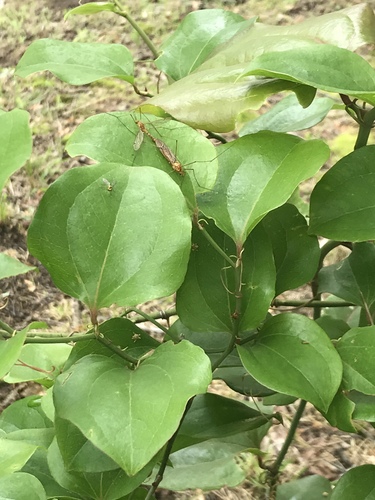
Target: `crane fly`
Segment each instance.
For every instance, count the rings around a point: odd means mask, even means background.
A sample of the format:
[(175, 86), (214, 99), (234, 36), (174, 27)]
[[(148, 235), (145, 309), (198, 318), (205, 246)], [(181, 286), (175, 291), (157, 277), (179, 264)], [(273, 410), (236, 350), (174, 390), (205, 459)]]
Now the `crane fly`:
[(146, 134), (154, 143), (160, 152), (172, 167), (174, 171), (176, 171), (179, 175), (184, 176), (185, 172), (181, 164), (175, 155), (167, 145), (163, 141), (159, 139), (154, 137), (146, 128), (143, 122), (136, 120), (135, 122), (142, 134)]

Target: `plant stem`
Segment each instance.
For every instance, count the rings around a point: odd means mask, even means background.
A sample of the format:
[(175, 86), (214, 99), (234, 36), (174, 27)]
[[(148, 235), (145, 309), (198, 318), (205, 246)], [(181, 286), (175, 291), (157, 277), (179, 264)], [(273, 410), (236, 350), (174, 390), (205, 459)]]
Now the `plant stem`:
[(184, 419), (188, 412), (192, 404), (194, 397), (188, 401), (188, 402), (179, 424), (179, 427), (167, 443), (165, 451), (157, 474), (153, 483), (144, 500), (150, 500), (157, 489), (159, 485), (163, 478), (164, 474), (173, 445)]
[(197, 220), (196, 219), (196, 224), (201, 233), (211, 245), (226, 261), (231, 267), (235, 268), (236, 264), (224, 251), (215, 241), (211, 236), (205, 229), (201, 223)]
[(205, 130), (206, 133), (208, 138), (215, 139), (224, 144), (226, 144), (228, 141), (222, 136), (218, 134), (211, 131)]
[(268, 468), (270, 479), (271, 495), (274, 491), (277, 481), (277, 477), (279, 473), (280, 468), (285, 457), (292, 442), (297, 428), (306, 406), (307, 401), (301, 400), (293, 419), (291, 425), (284, 443), (275, 461), (272, 466)]
[(130, 355), (125, 352), (127, 351), (120, 348), (122, 347), (117, 346), (114, 344), (102, 334), (99, 330), (99, 326), (96, 324), (94, 326), (95, 338), (110, 350), (115, 353), (120, 357), (134, 365), (138, 364), (139, 360)]
[(114, 5), (120, 10), (114, 11), (119, 15), (127, 20), (129, 23), (139, 35), (148, 47), (152, 53), (155, 59), (160, 55), (157, 49), (150, 39), (144, 31), (132, 17), (130, 14), (125, 11), (118, 0), (114, 0)]
[(11, 328), (8, 324), (0, 320), (0, 328), (5, 331), (11, 335), (13, 335), (15, 331), (15, 330)]
[(312, 300), (307, 301), (297, 300), (284, 300), (286, 301), (275, 299), (272, 304), (273, 306), (278, 307), (290, 306), (291, 307), (310, 307), (314, 308), (337, 307), (342, 307), (357, 306), (354, 303), (346, 301)]
[[(148, 314), (147, 316), (155, 320), (158, 319), (167, 319), (171, 317), (176, 315), (176, 308), (172, 308), (167, 311), (165, 310), (161, 310), (157, 312)], [(146, 321), (150, 321), (149, 319), (145, 318), (144, 314), (132, 317), (132, 321), (135, 323), (141, 323)]]
[(32, 336), (33, 337), (26, 336), (25, 344), (35, 343), (38, 344), (46, 344), (67, 343), (83, 341), (91, 340), (96, 338), (95, 334), (91, 333), (93, 334), (88, 334), (72, 336), (64, 336), (58, 337), (57, 335), (53, 336), (38, 337)]
[(359, 123), (359, 129), (357, 138), (356, 143), (354, 147), (355, 150), (367, 145), (368, 140), (370, 133), (372, 129), (375, 118), (375, 108), (370, 109), (372, 110), (365, 111), (363, 119)]
[(180, 342), (181, 340), (179, 336), (174, 334), (170, 332), (170, 330), (166, 328), (158, 322), (150, 315), (137, 308), (133, 307), (126, 309), (126, 311), (120, 316), (125, 316), (131, 312), (135, 312), (140, 316), (144, 317), (144, 321), (148, 321), (155, 325), (155, 326), (161, 330), (176, 343)]
[(235, 346), (238, 339), (239, 327), (241, 317), (242, 305), (242, 271), (243, 267), (242, 258), (243, 249), (242, 245), (237, 245), (237, 258), (234, 271), (235, 277), (235, 309), (232, 315), (233, 327), (230, 341), (227, 347), (222, 354), (212, 365), (212, 373), (216, 370), (226, 358), (233, 350)]

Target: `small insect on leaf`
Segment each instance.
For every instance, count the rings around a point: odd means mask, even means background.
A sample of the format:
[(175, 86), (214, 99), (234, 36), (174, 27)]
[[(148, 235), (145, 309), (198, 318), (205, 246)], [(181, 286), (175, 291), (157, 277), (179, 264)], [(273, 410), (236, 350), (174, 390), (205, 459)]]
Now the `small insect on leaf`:
[(105, 185), (107, 189), (107, 190), (111, 192), (113, 190), (113, 186), (107, 179), (103, 178), (102, 180)]
[(139, 150), (143, 142), (144, 138), (144, 133), (140, 128), (136, 136), (133, 146), (134, 150), (137, 151)]

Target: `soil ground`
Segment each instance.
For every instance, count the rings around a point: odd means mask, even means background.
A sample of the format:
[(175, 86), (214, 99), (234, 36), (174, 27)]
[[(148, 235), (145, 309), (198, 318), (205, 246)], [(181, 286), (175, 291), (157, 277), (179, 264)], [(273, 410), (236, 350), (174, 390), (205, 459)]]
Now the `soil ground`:
[[(45, 321), (55, 329), (74, 331), (89, 322), (87, 314), (78, 304), (55, 288), (47, 272), (28, 254), (26, 242), (27, 229), (44, 191), (63, 171), (86, 160), (81, 158), (71, 159), (64, 153), (64, 144), (77, 125), (87, 117), (99, 112), (130, 109), (140, 103), (140, 99), (127, 84), (106, 81), (83, 87), (70, 87), (49, 75), (41, 74), (22, 80), (13, 78), (14, 67), (32, 40), (47, 37), (74, 41), (123, 43), (131, 50), (137, 62), (138, 88), (152, 80), (156, 87), (157, 77), (147, 61), (150, 55), (128, 25), (121, 18), (115, 19), (109, 15), (71, 18), (64, 22), (62, 17), (66, 8), (77, 6), (77, 0), (29, 0), (6, 0), (0, 13), (0, 108), (7, 110), (17, 107), (27, 109), (31, 115), (34, 138), (33, 156), (24, 169), (12, 177), (0, 206), (0, 251), (4, 251), (26, 263), (39, 266), (40, 272), (2, 281), (0, 293), (9, 295), (0, 318), (18, 330), (34, 320)], [(320, 474), (334, 481), (350, 467), (366, 463), (375, 463), (374, 429), (366, 425), (360, 434), (347, 434), (330, 427), (321, 415), (310, 406), (302, 419), (294, 444), (290, 449), (281, 480), (288, 480), (311, 474)], [(248, 18), (259, 14), (262, 21), (272, 24), (287, 24), (299, 22), (306, 17), (333, 11), (349, 6), (347, 0), (279, 0), (248, 0), (196, 1), (162, 0), (158, 1), (134, 0), (129, 8), (135, 18), (158, 46), (188, 12), (202, 8), (226, 8), (237, 12)], [(343, 113), (333, 113), (330, 119), (309, 131), (313, 136), (324, 138), (339, 157), (348, 152), (355, 139), (355, 128), (352, 121)], [(159, 495), (164, 498), (227, 499), (258, 499), (262, 497), (262, 479), (260, 469), (254, 466), (249, 472), (248, 481), (240, 487), (207, 494), (198, 491), (179, 494), (164, 492)], [(263, 444), (270, 456), (277, 454), (285, 438), (289, 423), (295, 410), (293, 405), (283, 409), (284, 425), (275, 426)], [(19, 386), (0, 386), (0, 398), (3, 406), (37, 388), (24, 384)], [(149, 304), (150, 310), (159, 304)], [(375, 8), (375, 1), (369, 3)], [(228, 389), (218, 388), (222, 392)]]

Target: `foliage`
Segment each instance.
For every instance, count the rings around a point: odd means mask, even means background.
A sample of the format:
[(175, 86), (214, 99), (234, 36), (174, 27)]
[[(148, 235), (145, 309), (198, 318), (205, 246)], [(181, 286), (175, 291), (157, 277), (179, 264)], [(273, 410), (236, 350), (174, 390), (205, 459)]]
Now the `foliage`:
[[(128, 20), (152, 52), (156, 66), (168, 76), (169, 84), (155, 97), (137, 88), (133, 72), (133, 57), (122, 45), (87, 44), (45, 39), (32, 43), (18, 64), (16, 73), (23, 77), (45, 69), (72, 85), (83, 85), (105, 77), (118, 77), (149, 99), (133, 112), (102, 113), (81, 123), (67, 143), (68, 154), (88, 157), (96, 164), (72, 169), (61, 175), (45, 192), (28, 232), (28, 247), (49, 272), (58, 288), (88, 306), (92, 323), (87, 333), (57, 336), (34, 324), (18, 332), (1, 321), (0, 374), (7, 382), (37, 380), (47, 388), (45, 396), (27, 398), (10, 406), (0, 417), (0, 479), (0, 494), (6, 498), (125, 499), (151, 499), (159, 486), (175, 490), (198, 488), (205, 490), (240, 484), (250, 473), (245, 456), (252, 452), (265, 472), (269, 499), (314, 498), (331, 494), (331, 483), (317, 475), (277, 487), (280, 469), (307, 402), (312, 403), (333, 426), (356, 433), (358, 419), (375, 422), (375, 373), (373, 368), (375, 284), (371, 270), (375, 260), (373, 202), (375, 148), (367, 143), (375, 118), (375, 69), (354, 50), (374, 40), (375, 17), (369, 6), (359, 5), (291, 26), (269, 26), (220, 9), (190, 13), (159, 51), (117, 1), (85, 4), (70, 11), (69, 16), (111, 12)], [(315, 175), (330, 155), (322, 140), (305, 140), (290, 132), (308, 128), (323, 120), (332, 107), (346, 112), (359, 124), (355, 150), (337, 162), (312, 189), (309, 216), (297, 191), (301, 182)], [(30, 155), (30, 135), (24, 110), (0, 114), (2, 184)], [(239, 396), (263, 396), (265, 404), (287, 404), (297, 398), (301, 400), (282, 450), (272, 462), (263, 461), (260, 444), (271, 425), (282, 418), (267, 406), (254, 406)], [(331, 498), (365, 498), (373, 486), (373, 465), (352, 469), (339, 482)], [(313, 319), (297, 313), (269, 314), (270, 307), (290, 305), (277, 295), (303, 285), (311, 287), (311, 301), (296, 301), (291, 305), (313, 307)], [(152, 316), (135, 306), (176, 292), (176, 310)], [(258, 110), (268, 96), (284, 91), (293, 92), (256, 120), (242, 123), (246, 110)], [(238, 400), (206, 392), (212, 378), (221, 379), (238, 393)], [(340, 244), (353, 250), (342, 263), (324, 266), (325, 256)], [(1, 260), (1, 278), (29, 270), (5, 258)], [(101, 309), (115, 304), (123, 308), (119, 316), (102, 323), (97, 319)], [(134, 322), (155, 322), (163, 333), (156, 340)], [(239, 128), (241, 137), (229, 142), (219, 134)], [(178, 320), (166, 327), (157, 320), (176, 315)], [(342, 311), (340, 318), (328, 311), (338, 305)], [(319, 237), (333, 238), (319, 248)], [(217, 138), (222, 144), (215, 147), (208, 138)], [(353, 305), (362, 311), (354, 319)], [(315, 99), (317, 91), (331, 94)], [(322, 300), (322, 294), (332, 294), (331, 300)]]

